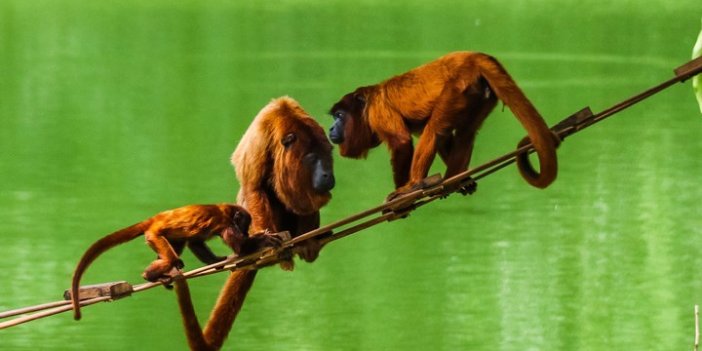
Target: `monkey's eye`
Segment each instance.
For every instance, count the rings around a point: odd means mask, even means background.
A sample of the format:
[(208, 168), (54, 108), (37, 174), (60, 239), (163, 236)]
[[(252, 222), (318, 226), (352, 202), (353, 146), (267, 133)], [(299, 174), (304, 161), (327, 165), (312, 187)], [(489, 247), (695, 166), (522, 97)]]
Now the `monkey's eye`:
[(336, 120), (340, 119), (344, 117), (344, 113), (342, 111), (338, 111), (333, 114), (333, 118)]
[(296, 141), (296, 135), (293, 133), (289, 133), (285, 135), (281, 142), (282, 144), (285, 148), (289, 147), (292, 143)]
[(302, 161), (304, 165), (308, 165), (309, 166), (313, 165), (317, 158), (317, 156), (313, 153), (309, 153), (304, 156)]

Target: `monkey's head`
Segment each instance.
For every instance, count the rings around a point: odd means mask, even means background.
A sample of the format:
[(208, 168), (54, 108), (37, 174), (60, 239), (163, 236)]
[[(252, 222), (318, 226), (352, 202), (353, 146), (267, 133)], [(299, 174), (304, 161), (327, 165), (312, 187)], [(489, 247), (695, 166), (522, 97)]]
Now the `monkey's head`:
[(248, 232), (252, 219), (249, 213), (243, 207), (236, 205), (227, 205), (225, 208), (225, 215), (230, 221), (221, 234), (222, 238), (228, 246), (229, 246), (238, 254), (242, 254), (242, 246), (249, 236)]
[(333, 124), (329, 131), (329, 136), (332, 142), (340, 146), (340, 154), (345, 157), (354, 158), (365, 158), (369, 150), (379, 145), (380, 141), (377, 136), (371, 129), (367, 119), (366, 108), (368, 97), (373, 87), (361, 87), (355, 91), (344, 96), (331, 108), (330, 113), (334, 120)]
[(278, 196), (287, 208), (298, 215), (307, 215), (317, 211), (329, 201), (331, 197), (330, 191), (335, 185), (333, 170), (332, 146), (329, 142), (322, 127), (302, 109), (296, 101), (288, 98), (279, 104), (275, 119), (271, 120), (271, 126), (272, 142), (276, 145), (273, 149), (273, 186)]
[(331, 199), (330, 191), (335, 185), (332, 157), (332, 147), (325, 134), (323, 129), (314, 119), (310, 117), (294, 99), (287, 97), (282, 97), (273, 100), (260, 111), (240, 141), (231, 159), (242, 187), (239, 193), (239, 200), (244, 201), (242, 194), (248, 191), (266, 191), (270, 195), (275, 195), (288, 210), (298, 215), (309, 215), (315, 213)]
[(237, 229), (243, 236), (248, 236), (248, 231), (252, 220), (251, 216), (247, 210), (240, 206), (236, 205), (232, 205), (232, 209), (230, 217), (233, 227)]

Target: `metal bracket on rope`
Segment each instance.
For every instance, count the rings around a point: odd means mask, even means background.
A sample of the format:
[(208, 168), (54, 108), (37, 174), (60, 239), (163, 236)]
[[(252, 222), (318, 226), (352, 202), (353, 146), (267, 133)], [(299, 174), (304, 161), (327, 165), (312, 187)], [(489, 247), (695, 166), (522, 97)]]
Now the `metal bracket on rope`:
[[(133, 289), (132, 285), (125, 281), (120, 281), (118, 282), (112, 282), (92, 285), (82, 286), (80, 287), (78, 296), (83, 300), (99, 297), (108, 297), (112, 300), (114, 300), (132, 295)], [(71, 300), (71, 289), (65, 290), (63, 295), (65, 300)]]
[(594, 117), (594, 115), (590, 108), (591, 107), (586, 107), (559, 122), (551, 128), (559, 137), (563, 141), (565, 137), (578, 131), (584, 122)]

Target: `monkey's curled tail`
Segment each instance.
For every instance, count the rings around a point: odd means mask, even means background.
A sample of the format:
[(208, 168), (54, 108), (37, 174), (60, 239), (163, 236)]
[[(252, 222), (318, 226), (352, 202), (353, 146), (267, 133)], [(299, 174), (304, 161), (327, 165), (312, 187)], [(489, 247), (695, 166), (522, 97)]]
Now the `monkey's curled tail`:
[(540, 173), (532, 167), (528, 158), (528, 153), (523, 153), (517, 156), (517, 164), (521, 174), (528, 183), (539, 188), (545, 188), (553, 182), (557, 175), (557, 161), (556, 148), (559, 143), (559, 139), (549, 128), (539, 113), (527, 98), (508, 73), (496, 59), (490, 56), (480, 54), (478, 58), (481, 75), (487, 80), (491, 88), (497, 96), (501, 100), (508, 106), (526, 130), (529, 139), (525, 138), (519, 143), (520, 147), (531, 141), (537, 153), (540, 166)]
[(78, 264), (73, 274), (71, 290), (71, 295), (74, 311), (74, 319), (79, 320), (81, 316), (78, 292), (81, 277), (89, 265), (100, 255), (111, 248), (134, 239), (142, 234), (147, 225), (144, 221), (139, 223), (117, 231), (100, 239), (91, 245), (83, 255)]

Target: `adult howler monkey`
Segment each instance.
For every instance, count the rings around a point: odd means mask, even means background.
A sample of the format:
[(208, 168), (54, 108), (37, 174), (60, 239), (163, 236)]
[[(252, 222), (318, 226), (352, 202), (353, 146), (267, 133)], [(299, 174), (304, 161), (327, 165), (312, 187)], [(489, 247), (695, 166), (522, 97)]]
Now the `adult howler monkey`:
[[(252, 216), (251, 233), (267, 230), (274, 232), (289, 231), (294, 237), (317, 228), (320, 222), (319, 211), (331, 198), (330, 190), (335, 186), (332, 158), (332, 148), (321, 126), (303, 110), (296, 101), (287, 96), (272, 101), (259, 112), (243, 136), (231, 157), (240, 185), (237, 202), (247, 209)], [(257, 270), (232, 271), (223, 288), (203, 330), (200, 326), (193, 307), (188, 285), (185, 280), (175, 280), (175, 287), (189, 345), (192, 350), (220, 350), (241, 308), (256, 275)], [(300, 257), (309, 262), (316, 260), (320, 247), (313, 239), (308, 241)], [(292, 269), (292, 261), (287, 261), (284, 268)]]
[[(390, 150), (394, 181), (396, 189), (389, 198), (410, 191), (426, 176), (437, 152), (447, 167), (445, 178), (455, 175), (467, 169), (471, 156), (476, 133), (499, 99), (507, 105), (525, 128), (538, 154), (541, 173), (536, 172), (531, 166), (526, 153), (520, 154), (517, 160), (521, 175), (532, 185), (543, 189), (555, 180), (557, 173), (556, 148), (560, 141), (549, 129), (540, 115), (496, 58), (481, 53), (465, 52), (455, 52), (428, 63), (375, 85), (361, 87), (341, 98), (330, 110), (334, 122), (329, 133), (332, 142), (340, 145), (341, 156), (356, 158), (364, 158), (369, 150), (384, 142)], [(416, 150), (412, 142), (412, 134), (420, 134)]]

